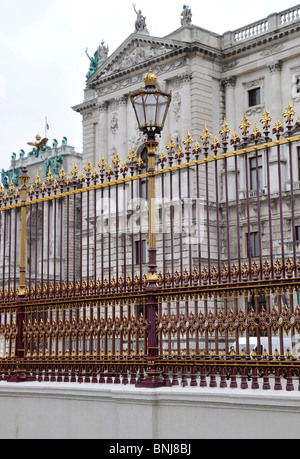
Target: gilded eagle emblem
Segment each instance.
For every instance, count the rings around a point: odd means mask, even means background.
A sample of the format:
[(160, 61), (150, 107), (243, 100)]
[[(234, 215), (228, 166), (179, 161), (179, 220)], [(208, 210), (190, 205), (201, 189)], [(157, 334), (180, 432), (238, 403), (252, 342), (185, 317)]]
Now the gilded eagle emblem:
[(45, 138), (41, 140), (41, 136), (39, 135), (37, 135), (36, 138), (36, 142), (27, 142), (27, 144), (36, 148), (40, 151), (42, 150), (45, 145), (46, 147), (48, 140), (49, 139)]

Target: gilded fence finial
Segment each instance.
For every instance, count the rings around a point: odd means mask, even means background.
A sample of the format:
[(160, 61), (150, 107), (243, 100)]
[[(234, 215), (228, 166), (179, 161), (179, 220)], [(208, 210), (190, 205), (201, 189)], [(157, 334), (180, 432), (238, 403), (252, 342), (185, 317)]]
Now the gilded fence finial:
[(200, 138), (201, 138), (201, 141), (202, 139), (204, 145), (207, 145), (208, 144), (208, 140), (211, 136), (211, 135), (208, 130), (206, 126), (206, 125), (205, 123), (203, 133)]
[(98, 165), (99, 168), (101, 173), (103, 173), (106, 165), (106, 163), (104, 159), (103, 154), (100, 161), (100, 163)]
[(242, 130), (243, 136), (247, 136), (247, 135), (249, 131), (250, 123), (247, 118), (245, 112), (241, 123), (239, 127)]
[(228, 135), (230, 131), (230, 129), (226, 121), (226, 118), (224, 118), (224, 123), (223, 121), (222, 129), (218, 132), (221, 134), (223, 143), (224, 142), (227, 142), (228, 138)]
[(168, 149), (168, 154), (171, 154), (172, 150), (175, 148), (175, 144), (172, 138), (172, 136), (170, 136), (169, 141), (166, 147), (167, 151)]
[(257, 123), (255, 123), (251, 137), (253, 138), (255, 142), (257, 142), (259, 137), (261, 136), (261, 133), (258, 128), (256, 124)]
[(84, 169), (86, 173), (87, 177), (89, 177), (91, 173), (92, 169), (92, 166), (89, 159), (88, 158), (87, 163)]
[(79, 171), (76, 165), (76, 163), (74, 163), (74, 166), (71, 172), (72, 175), (74, 180), (77, 178), (77, 175)]
[(114, 168), (117, 169), (118, 169), (120, 161), (120, 158), (117, 152), (118, 151), (115, 151), (115, 155), (113, 161), (112, 161), (114, 165)]
[(289, 100), (286, 108), (283, 114), (283, 117), (286, 118), (286, 123), (288, 124), (292, 122), (292, 117), (295, 115), (295, 111), (292, 107), (290, 103), (290, 101)]
[(264, 111), (263, 116), (260, 121), (263, 125), (264, 130), (266, 130), (270, 128), (269, 123), (271, 122), (272, 118), (269, 113), (266, 106), (265, 107)]
[(183, 142), (184, 145), (186, 149), (189, 149), (190, 145), (193, 141), (193, 140), (189, 132), (189, 130), (187, 130), (187, 133), (185, 138)]
[(136, 157), (135, 150), (134, 152), (133, 146), (131, 146), (130, 153), (128, 157), (130, 165), (132, 166)]

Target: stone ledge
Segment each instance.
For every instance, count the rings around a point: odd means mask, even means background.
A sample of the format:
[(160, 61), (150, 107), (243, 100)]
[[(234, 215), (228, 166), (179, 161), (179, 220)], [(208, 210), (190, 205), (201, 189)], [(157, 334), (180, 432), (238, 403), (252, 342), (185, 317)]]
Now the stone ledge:
[(159, 439), (253, 438), (300, 438), (298, 426), (300, 409), (300, 392), (253, 390), (181, 387), (150, 389), (136, 388), (132, 386), (62, 383), (27, 383), (15, 384), (0, 382), (0, 408), (2, 415), (0, 421), (0, 438), (47, 438), (51, 439), (94, 438)]

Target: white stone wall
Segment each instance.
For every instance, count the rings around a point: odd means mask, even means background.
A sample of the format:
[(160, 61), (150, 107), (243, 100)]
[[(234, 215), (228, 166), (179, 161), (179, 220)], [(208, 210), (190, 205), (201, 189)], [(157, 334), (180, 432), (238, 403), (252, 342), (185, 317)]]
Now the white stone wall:
[[(173, 442), (180, 441), (188, 442), (188, 439), (299, 439), (299, 420), (300, 398), (297, 392), (229, 389), (219, 389), (179, 387), (154, 389), (140, 389), (129, 386), (104, 385), (90, 384), (40, 383), (11, 384), (3, 382), (0, 385), (0, 408), (2, 415), (0, 419), (0, 439), (97, 439), (114, 440), (123, 439), (130, 440), (143, 439), (168, 439)], [(192, 450), (193, 457), (196, 452)]]

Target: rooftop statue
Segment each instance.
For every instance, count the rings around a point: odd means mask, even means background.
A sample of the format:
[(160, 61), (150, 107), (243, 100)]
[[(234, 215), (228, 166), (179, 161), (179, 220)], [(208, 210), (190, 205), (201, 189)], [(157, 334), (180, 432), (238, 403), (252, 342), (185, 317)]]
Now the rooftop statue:
[(183, 10), (181, 14), (181, 25), (191, 25), (192, 21), (192, 13), (190, 7), (187, 5), (183, 5)]
[(93, 58), (88, 54), (88, 50), (87, 48), (85, 52), (88, 57), (90, 61), (90, 64), (89, 71), (86, 76), (88, 80), (95, 72), (103, 61), (107, 59), (109, 50), (109, 47), (105, 45), (105, 41), (104, 43), (103, 39), (100, 45), (94, 54)]
[(142, 15), (142, 14), (141, 10), (137, 11), (136, 8), (136, 4), (134, 4), (132, 5), (137, 16), (135, 24), (135, 32), (138, 32), (149, 33), (147, 29), (146, 22), (146, 17)]
[(28, 153), (28, 156), (32, 156), (34, 155), (37, 159), (39, 156), (40, 151), (44, 151), (52, 149), (51, 148), (47, 146), (48, 139), (47, 138), (41, 139), (40, 135), (37, 135), (36, 138), (36, 142), (28, 142), (27, 144), (31, 146), (35, 147), (32, 151)]
[(3, 169), (2, 168), (1, 175), (1, 182), (5, 190), (7, 190), (8, 189), (11, 181), (15, 188), (18, 188), (19, 184), (19, 182), (20, 170), (19, 170), (14, 167), (12, 168), (14, 169), (6, 171)]
[(17, 187), (18, 189), (19, 183), (19, 177), (21, 173), (19, 169), (16, 169), (14, 166), (13, 169), (11, 176), (11, 180), (12, 182), (16, 189)]
[(47, 137), (41, 140), (41, 138), (39, 134), (36, 137), (36, 142), (28, 142), (27, 144), (35, 147), (40, 151), (45, 147), (48, 141)]
[(2, 168), (1, 175), (1, 182), (4, 188), (4, 189), (8, 189), (9, 185), (9, 176), (8, 171), (6, 171), (3, 169)]
[(98, 48), (99, 61), (100, 63), (105, 60), (107, 59), (109, 50), (109, 46), (106, 46), (104, 41), (103, 39), (99, 47)]
[(88, 49), (85, 50), (86, 54), (90, 60), (90, 64), (89, 71), (86, 76), (87, 80), (88, 79), (94, 74), (98, 67), (99, 58), (98, 51), (95, 52), (93, 57), (90, 57), (88, 53)]

